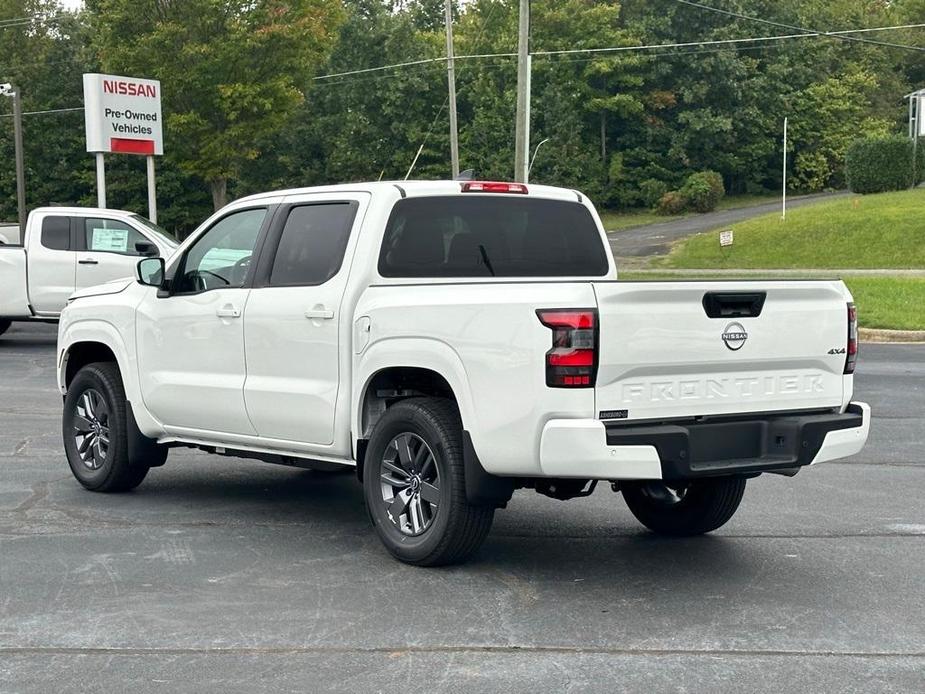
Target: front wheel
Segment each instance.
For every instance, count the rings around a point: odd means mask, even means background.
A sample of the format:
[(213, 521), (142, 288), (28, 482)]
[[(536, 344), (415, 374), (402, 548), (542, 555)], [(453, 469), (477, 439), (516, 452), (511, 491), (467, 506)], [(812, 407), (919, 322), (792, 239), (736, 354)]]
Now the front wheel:
[(12, 326), (12, 321), (5, 319), (0, 318), (0, 335), (2, 335)]
[(462, 561), (478, 549), (490, 530), (494, 512), (494, 507), (469, 504), (465, 488), (461, 421), (455, 404), (443, 398), (411, 398), (391, 406), (377, 422), (367, 448), (364, 467), (364, 493), (368, 511), (377, 533), (387, 550), (400, 561), (420, 566), (438, 566)]
[(740, 504), (746, 484), (745, 477), (716, 477), (677, 483), (657, 481), (625, 482), (621, 484), (623, 496), (631, 512), (645, 526), (656, 533), (674, 536), (692, 536), (706, 533), (721, 527), (734, 515)]
[(109, 362), (91, 363), (80, 369), (69, 386), (65, 399), (62, 425), (65, 451), (71, 471), (79, 483), (91, 491), (106, 492), (128, 491), (139, 485), (148, 473), (151, 462), (162, 463), (163, 461), (131, 461), (129, 454), (127, 404), (121, 376), (116, 364)]

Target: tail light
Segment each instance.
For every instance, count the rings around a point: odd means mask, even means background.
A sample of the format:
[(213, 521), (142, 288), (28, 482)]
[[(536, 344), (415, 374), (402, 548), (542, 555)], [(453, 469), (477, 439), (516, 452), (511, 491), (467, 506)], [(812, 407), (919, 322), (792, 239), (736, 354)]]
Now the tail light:
[(468, 181), (461, 184), (461, 192), (501, 193), (528, 194), (528, 190), (526, 185), (521, 183), (493, 182), (494, 181)]
[(848, 328), (847, 353), (844, 374), (853, 374), (855, 370), (858, 353), (858, 333), (857, 310), (854, 303), (847, 303)]
[(536, 312), (541, 323), (552, 330), (552, 347), (546, 354), (546, 384), (550, 387), (572, 388), (594, 387), (598, 361), (598, 317), (596, 309), (541, 309)]

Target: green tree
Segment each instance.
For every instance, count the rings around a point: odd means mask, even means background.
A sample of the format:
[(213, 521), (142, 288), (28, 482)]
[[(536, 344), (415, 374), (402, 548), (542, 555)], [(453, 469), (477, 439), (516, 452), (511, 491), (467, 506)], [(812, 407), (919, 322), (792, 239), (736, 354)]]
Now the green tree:
[(159, 0), (87, 0), (86, 6), (93, 32), (93, 46), (105, 71), (161, 79), (165, 120), (165, 152), (185, 171), (207, 181), (216, 210), (227, 202), (228, 180), (239, 177), (244, 166), (260, 154), (256, 142), (266, 142), (283, 128), (304, 98), (304, 89), (333, 43), (342, 15), (341, 4), (333, 0), (188, 0), (179, 3)]
[[(11, 82), (20, 88), (24, 112), (30, 112), (79, 107), (81, 95), (81, 73), (88, 70), (88, 52), (85, 48), (86, 29), (75, 15), (60, 12), (57, 3), (52, 0), (0, 0), (0, 20), (29, 17), (31, 22), (0, 29), (0, 82)], [(26, 115), (23, 120), (27, 208), (53, 203), (76, 204), (85, 196), (92, 181), (92, 159), (85, 152), (82, 112), (76, 111)], [(12, 100), (0, 97), (0, 219), (15, 219), (17, 214), (12, 112)]]
[[(415, 171), (415, 175), (445, 176), (448, 169), (445, 109), (438, 124), (434, 119), (446, 96), (445, 68), (440, 62), (384, 71), (314, 81), (301, 107), (295, 112), (278, 140), (263, 146), (265, 154), (250, 167), (242, 182), (242, 192), (271, 187), (400, 178), (405, 175), (421, 142), (427, 141)], [(348, 17), (339, 30), (336, 46), (320, 73), (331, 74), (440, 56), (444, 48), (442, 33), (419, 30), (409, 11), (399, 11), (379, 0), (351, 0), (345, 3)]]

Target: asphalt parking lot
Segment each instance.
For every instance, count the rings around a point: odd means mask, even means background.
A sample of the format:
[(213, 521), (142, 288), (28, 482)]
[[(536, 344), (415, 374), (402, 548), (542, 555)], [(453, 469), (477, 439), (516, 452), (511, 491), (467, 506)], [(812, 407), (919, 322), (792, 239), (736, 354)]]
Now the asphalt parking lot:
[(54, 326), (16, 327), (0, 340), (0, 692), (96, 691), (177, 692), (336, 691), (340, 692), (739, 691), (922, 692), (925, 678), (925, 346), (863, 345), (855, 395), (874, 407), (872, 439), (860, 457), (803, 471), (795, 479), (767, 476), (751, 481), (734, 520), (711, 536), (681, 540), (657, 539), (638, 526), (619, 497), (604, 487), (587, 499), (560, 502), (519, 491), (472, 563), (431, 571), (403, 566), (387, 556), (368, 526), (360, 489), (351, 475), (317, 473), (178, 450), (129, 495), (98, 495), (83, 490), (70, 476), (60, 441), (60, 399), (54, 385)]

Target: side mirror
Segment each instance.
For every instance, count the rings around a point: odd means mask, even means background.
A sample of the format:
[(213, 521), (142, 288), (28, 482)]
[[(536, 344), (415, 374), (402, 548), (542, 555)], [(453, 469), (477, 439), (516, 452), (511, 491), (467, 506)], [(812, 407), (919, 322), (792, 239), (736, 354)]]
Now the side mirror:
[(165, 268), (165, 262), (163, 258), (157, 257), (148, 257), (137, 262), (136, 269), (136, 276), (139, 283), (146, 286), (160, 287), (163, 283)]
[(137, 241), (135, 244), (135, 251), (143, 256), (150, 257), (156, 257), (160, 255), (160, 252), (157, 246), (153, 243), (149, 241)]

